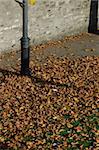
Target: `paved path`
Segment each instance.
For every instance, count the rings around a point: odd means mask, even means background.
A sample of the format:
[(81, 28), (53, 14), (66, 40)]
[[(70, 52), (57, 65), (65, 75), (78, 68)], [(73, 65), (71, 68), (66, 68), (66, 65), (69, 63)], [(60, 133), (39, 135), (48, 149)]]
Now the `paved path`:
[[(66, 37), (60, 41), (52, 41), (46, 44), (41, 45), (36, 47), (31, 46), (31, 60), (36, 59), (41, 62), (45, 61), (47, 57), (51, 55), (55, 55), (59, 57), (68, 57), (72, 58), (79, 57), (88, 56), (92, 56), (96, 55), (99, 56), (99, 35), (92, 34), (88, 34), (86, 33), (84, 34), (72, 37)], [(20, 59), (20, 49), (18, 52), (14, 51), (10, 53), (6, 53), (1, 55), (0, 58), (0, 68), (4, 68), (6, 69), (11, 68), (15, 68), (18, 63), (19, 63)]]

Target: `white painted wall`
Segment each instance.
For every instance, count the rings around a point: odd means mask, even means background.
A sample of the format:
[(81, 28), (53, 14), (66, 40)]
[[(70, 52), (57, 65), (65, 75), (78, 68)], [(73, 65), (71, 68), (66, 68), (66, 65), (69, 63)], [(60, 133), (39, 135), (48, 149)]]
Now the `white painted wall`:
[[(77, 34), (81, 32), (86, 32), (88, 29), (89, 18), (90, 8), (90, 0), (37, 0), (37, 2), (35, 6), (29, 6), (29, 36), (31, 39), (31, 44), (41, 44), (39, 43), (45, 42), (49, 40), (62, 38), (65, 35)], [(20, 39), (22, 35), (22, 8), (13, 0), (0, 0), (0, 47), (0, 51), (12, 49), (19, 48), (20, 44)]]

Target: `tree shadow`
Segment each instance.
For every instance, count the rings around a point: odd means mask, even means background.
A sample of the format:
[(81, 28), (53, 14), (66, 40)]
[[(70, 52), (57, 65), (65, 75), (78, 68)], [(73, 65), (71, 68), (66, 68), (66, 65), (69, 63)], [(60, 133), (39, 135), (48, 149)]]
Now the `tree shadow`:
[(90, 12), (89, 23), (88, 32), (90, 33), (99, 34), (98, 27), (98, 0), (91, 0), (90, 8)]
[[(74, 86), (73, 83), (68, 82), (70, 83), (64, 83), (54, 82), (52, 78), (49, 82), (49, 80), (46, 80), (39, 78), (32, 74), (31, 76), (27, 76), (31, 79), (32, 83), (37, 83), (41, 85), (46, 85), (44, 84), (51, 85), (62, 87), (69, 87)], [(2, 72), (3, 76), (1, 80), (2, 83), (5, 79), (5, 76), (8, 75), (13, 75), (11, 76), (16, 75), (18, 78), (18, 76), (22, 77), (22, 74), (21, 76), (20, 72), (11, 71), (4, 69), (0, 69), (0, 72)]]

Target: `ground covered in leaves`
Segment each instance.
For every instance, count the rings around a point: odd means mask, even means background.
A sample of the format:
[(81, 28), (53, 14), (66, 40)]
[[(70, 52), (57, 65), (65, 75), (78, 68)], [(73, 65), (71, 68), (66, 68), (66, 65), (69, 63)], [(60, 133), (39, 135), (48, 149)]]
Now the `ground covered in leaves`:
[(99, 118), (99, 109), (98, 105), (99, 95), (99, 57), (87, 57), (74, 59), (72, 60), (68, 58), (56, 58), (52, 56), (47, 59), (46, 63), (41, 64), (36, 61), (31, 61), (30, 67), (32, 68), (32, 77), (23, 77), (19, 75), (14, 72), (6, 72), (2, 78), (1, 76), (0, 89), (0, 149), (17, 150), (55, 150), (98, 150), (99, 146)]

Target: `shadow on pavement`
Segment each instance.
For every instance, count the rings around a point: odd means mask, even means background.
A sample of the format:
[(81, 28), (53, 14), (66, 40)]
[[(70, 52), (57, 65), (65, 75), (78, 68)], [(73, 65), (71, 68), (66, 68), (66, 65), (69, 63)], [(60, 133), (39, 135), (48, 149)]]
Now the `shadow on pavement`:
[(89, 23), (88, 32), (90, 33), (99, 34), (98, 27), (98, 0), (91, 0), (90, 10)]

